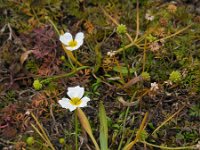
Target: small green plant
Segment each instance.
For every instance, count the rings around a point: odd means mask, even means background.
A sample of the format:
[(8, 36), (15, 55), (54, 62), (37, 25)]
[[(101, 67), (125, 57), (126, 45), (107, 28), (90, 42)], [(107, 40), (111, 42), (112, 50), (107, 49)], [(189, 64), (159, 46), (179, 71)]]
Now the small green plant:
[(172, 71), (170, 75), (169, 80), (175, 83), (180, 82), (182, 78), (182, 76), (180, 72), (178, 71)]
[(147, 72), (143, 72), (142, 71), (141, 76), (143, 79), (143, 80), (150, 81), (150, 77), (151, 78), (149, 73)]
[(146, 130), (142, 130), (144, 131), (141, 131), (140, 135), (140, 139), (141, 141), (145, 141), (148, 137), (149, 135), (147, 131)]
[(189, 111), (189, 115), (192, 117), (200, 117), (200, 104), (198, 104), (193, 106), (192, 106)]
[(5, 96), (8, 101), (14, 101), (15, 99), (16, 94), (14, 90), (9, 90), (6, 95), (7, 96)]
[(41, 82), (38, 80), (34, 80), (33, 85), (34, 89), (37, 90), (41, 90), (43, 86)]
[(152, 42), (156, 40), (157, 38), (153, 36), (150, 34), (145, 38), (150, 42)]
[(116, 32), (121, 35), (125, 34), (126, 32), (127, 34), (127, 29), (126, 25), (122, 24), (120, 24), (117, 28)]
[(35, 142), (34, 137), (31, 136), (27, 138), (26, 141), (26, 142), (29, 146), (34, 144)]

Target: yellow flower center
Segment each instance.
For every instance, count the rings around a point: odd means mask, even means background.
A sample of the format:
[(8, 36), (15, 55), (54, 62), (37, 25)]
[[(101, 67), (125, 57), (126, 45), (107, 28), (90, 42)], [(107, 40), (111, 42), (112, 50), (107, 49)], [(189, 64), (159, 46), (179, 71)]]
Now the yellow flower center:
[(71, 40), (68, 44), (68, 46), (73, 47), (77, 46), (77, 41), (73, 40)]
[(70, 103), (73, 105), (77, 106), (81, 104), (81, 99), (77, 97), (73, 97), (75, 98), (71, 98)]

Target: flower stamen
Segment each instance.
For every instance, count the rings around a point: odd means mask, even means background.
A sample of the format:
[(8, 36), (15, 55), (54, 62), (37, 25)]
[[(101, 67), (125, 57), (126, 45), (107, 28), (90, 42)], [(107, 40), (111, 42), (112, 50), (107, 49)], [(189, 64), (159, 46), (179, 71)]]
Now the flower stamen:
[(79, 106), (81, 103), (82, 102), (80, 98), (76, 97), (72, 98), (71, 98), (70, 102), (72, 105)]
[(72, 40), (68, 43), (68, 46), (72, 47), (76, 47), (78, 43), (76, 42), (78, 41)]

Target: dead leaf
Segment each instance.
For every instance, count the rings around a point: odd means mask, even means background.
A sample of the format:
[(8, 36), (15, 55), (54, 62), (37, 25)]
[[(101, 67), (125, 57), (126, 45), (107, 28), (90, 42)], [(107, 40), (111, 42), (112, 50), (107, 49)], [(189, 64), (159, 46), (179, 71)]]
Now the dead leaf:
[(138, 82), (143, 80), (142, 77), (138, 76), (139, 77), (135, 77), (126, 83), (123, 87), (124, 88), (128, 88), (133, 85), (137, 83)]
[(30, 50), (25, 52), (21, 55), (20, 60), (21, 65), (23, 65), (23, 64), (26, 60), (27, 59), (29, 54), (33, 53), (33, 50)]
[(127, 102), (122, 98), (124, 97), (119, 97), (117, 98), (120, 103), (122, 103), (123, 106), (134, 106), (138, 104), (138, 101), (131, 102)]

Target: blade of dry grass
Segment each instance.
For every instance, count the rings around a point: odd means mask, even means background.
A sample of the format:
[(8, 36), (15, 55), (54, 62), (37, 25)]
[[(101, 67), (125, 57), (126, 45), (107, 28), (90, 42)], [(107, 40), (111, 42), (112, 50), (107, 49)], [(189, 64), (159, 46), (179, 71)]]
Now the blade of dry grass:
[(32, 112), (31, 115), (35, 121), (38, 127), (38, 129), (35, 125), (31, 124), (31, 125), (40, 136), (44, 141), (46, 144), (47, 142), (47, 144), (52, 150), (56, 150), (55, 149), (49, 138), (44, 130), (42, 126), (36, 117)]
[(185, 106), (185, 105), (181, 107), (178, 111), (171, 115), (165, 120), (161, 123), (161, 125), (156, 128), (152, 133), (153, 135), (155, 133), (163, 126), (168, 122), (182, 110)]
[(89, 122), (86, 116), (83, 111), (79, 108), (77, 108), (77, 114), (81, 124), (83, 128), (88, 134), (90, 137), (92, 141), (95, 146), (95, 148), (96, 150), (100, 150), (100, 149), (93, 135), (91, 127)]
[(148, 116), (148, 112), (146, 112), (141, 124), (139, 129), (134, 140), (124, 147), (123, 150), (129, 150), (139, 141), (141, 133), (144, 129), (145, 127), (146, 121)]

